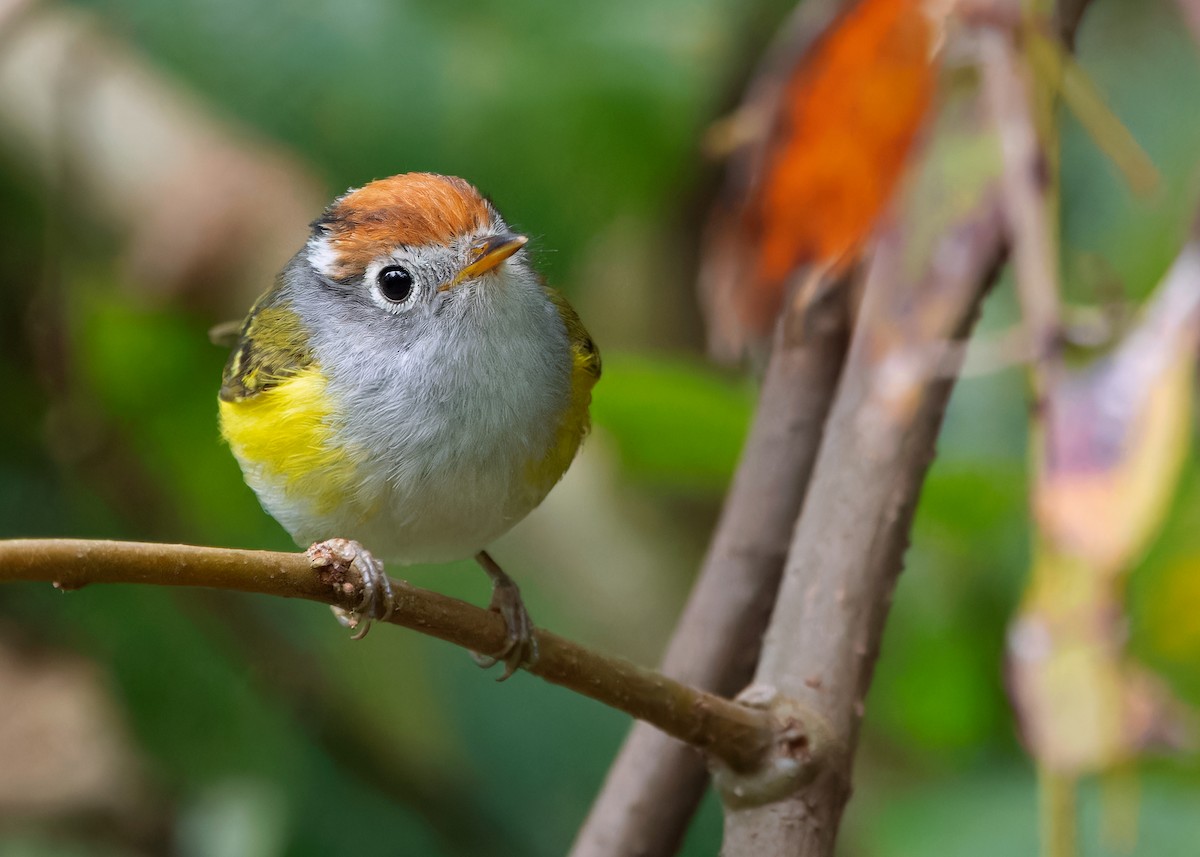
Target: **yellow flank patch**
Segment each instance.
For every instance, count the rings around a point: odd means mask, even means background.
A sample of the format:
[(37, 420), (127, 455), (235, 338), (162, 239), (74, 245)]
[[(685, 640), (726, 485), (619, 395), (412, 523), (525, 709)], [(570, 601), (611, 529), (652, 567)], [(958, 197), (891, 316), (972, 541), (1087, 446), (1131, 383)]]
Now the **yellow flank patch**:
[(310, 503), (312, 512), (323, 514), (351, 502), (356, 482), (354, 464), (347, 450), (335, 445), (330, 420), (332, 410), (326, 394), (327, 383), (318, 366), (313, 364), (274, 385), (245, 398), (219, 401), (221, 433), (246, 471), (247, 479), (256, 490), (260, 490), (259, 482), (280, 486), (285, 496)]
[(574, 458), (582, 441), (590, 426), (589, 411), (591, 389), (595, 382), (595, 376), (582, 369), (577, 358), (571, 381), (571, 397), (567, 408), (560, 421), (555, 439), (545, 456), (532, 462), (528, 470), (528, 477), (534, 490), (544, 496), (564, 474)]
[(530, 463), (527, 473), (532, 489), (544, 496), (564, 474), (574, 458), (583, 439), (590, 427), (589, 409), (592, 389), (601, 376), (601, 361), (599, 351), (574, 310), (561, 294), (545, 286), (546, 293), (555, 305), (566, 327), (571, 347), (572, 361), (569, 402), (561, 418), (554, 441), (545, 456)]

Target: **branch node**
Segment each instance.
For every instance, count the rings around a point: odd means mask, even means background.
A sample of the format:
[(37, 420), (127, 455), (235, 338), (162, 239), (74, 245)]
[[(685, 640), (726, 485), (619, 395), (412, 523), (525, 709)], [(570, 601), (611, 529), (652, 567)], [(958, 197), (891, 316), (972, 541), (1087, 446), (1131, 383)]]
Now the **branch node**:
[(750, 771), (738, 772), (714, 758), (709, 761), (714, 783), (724, 802), (729, 808), (743, 808), (762, 805), (783, 799), (812, 781), (838, 745), (829, 725), (808, 706), (779, 692), (773, 685), (754, 684), (743, 691), (735, 701), (749, 708), (768, 712), (773, 728), (772, 746), (760, 765)]
[(356, 594), (360, 596), (365, 582), (361, 574), (353, 565), (355, 554), (345, 539), (333, 539), (316, 543), (306, 550), (311, 566), (321, 583), (329, 587), (341, 597), (347, 599)]

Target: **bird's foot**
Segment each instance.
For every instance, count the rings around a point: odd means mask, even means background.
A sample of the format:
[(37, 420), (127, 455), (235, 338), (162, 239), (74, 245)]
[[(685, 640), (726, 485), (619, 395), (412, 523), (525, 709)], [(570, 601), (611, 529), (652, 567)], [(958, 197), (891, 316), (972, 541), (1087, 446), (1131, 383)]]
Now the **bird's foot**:
[(506, 647), (494, 655), (485, 655), (472, 652), (472, 656), (480, 667), (488, 668), (503, 660), (506, 671), (496, 680), (503, 681), (510, 677), (518, 668), (534, 664), (539, 656), (534, 626), (522, 600), (518, 586), (485, 551), (481, 551), (475, 558), (494, 583), (489, 609), (500, 614), (505, 620), (507, 631)]
[(352, 569), (358, 573), (362, 583), (362, 600), (353, 610), (332, 606), (333, 613), (342, 626), (356, 631), (351, 638), (355, 640), (362, 639), (369, 632), (373, 618), (384, 622), (392, 615), (394, 608), (392, 584), (384, 569), (384, 565), (359, 543), (348, 539), (335, 538), (313, 544), (307, 551), (312, 567), (319, 572), (341, 574), (341, 585), (353, 590), (354, 582), (345, 580), (346, 573)]

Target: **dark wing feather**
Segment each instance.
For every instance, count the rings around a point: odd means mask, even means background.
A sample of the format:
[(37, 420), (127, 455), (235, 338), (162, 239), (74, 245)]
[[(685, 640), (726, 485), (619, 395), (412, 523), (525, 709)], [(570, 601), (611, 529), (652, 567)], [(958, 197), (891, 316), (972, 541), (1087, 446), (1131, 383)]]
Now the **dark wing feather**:
[(285, 305), (272, 305), (268, 296), (253, 308), (243, 325), (240, 336), (225, 367), (220, 395), (221, 400), (232, 402), (245, 399), (279, 384), (313, 364), (313, 356), (307, 345), (308, 338), (303, 323), (294, 311)]

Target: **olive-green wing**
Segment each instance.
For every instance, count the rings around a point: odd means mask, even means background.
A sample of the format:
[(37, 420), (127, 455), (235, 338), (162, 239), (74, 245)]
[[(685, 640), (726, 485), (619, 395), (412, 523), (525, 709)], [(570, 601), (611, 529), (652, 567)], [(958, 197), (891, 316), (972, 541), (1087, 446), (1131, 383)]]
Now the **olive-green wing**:
[(313, 356), (307, 345), (307, 338), (303, 324), (297, 315), (286, 306), (274, 306), (261, 301), (251, 312), (244, 323), (238, 340), (225, 367), (220, 395), (221, 400), (232, 402), (245, 399), (279, 384), (313, 364)]
[(589, 389), (600, 379), (602, 371), (601, 357), (597, 346), (574, 309), (559, 292), (543, 283), (543, 287), (558, 311), (566, 327), (572, 350), (575, 370), (587, 379)]

